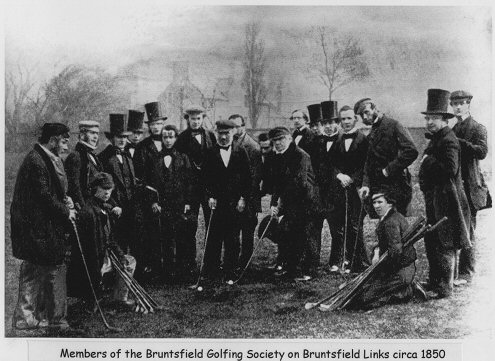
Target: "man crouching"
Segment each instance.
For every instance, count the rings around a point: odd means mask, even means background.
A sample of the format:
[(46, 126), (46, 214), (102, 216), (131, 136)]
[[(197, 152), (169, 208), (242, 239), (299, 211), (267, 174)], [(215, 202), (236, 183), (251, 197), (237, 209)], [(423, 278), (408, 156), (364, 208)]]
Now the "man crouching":
[(113, 272), (113, 266), (108, 255), (112, 251), (120, 260), (127, 272), (132, 276), (136, 267), (136, 260), (131, 255), (125, 255), (112, 236), (110, 214), (111, 206), (106, 203), (109, 199), (114, 188), (114, 183), (111, 174), (100, 172), (91, 183), (91, 197), (86, 203), (78, 215), (78, 227), (81, 245), (91, 280), (91, 285), (88, 281), (78, 246), (72, 248), (77, 251), (73, 252), (69, 273), (73, 276), (68, 286), (71, 295), (82, 299), (91, 311), (95, 311), (96, 305), (92, 299), (91, 287), (95, 288), (98, 299), (102, 298), (107, 290), (112, 290), (112, 298), (116, 306), (132, 307), (134, 302), (128, 299), (128, 289), (123, 279)]

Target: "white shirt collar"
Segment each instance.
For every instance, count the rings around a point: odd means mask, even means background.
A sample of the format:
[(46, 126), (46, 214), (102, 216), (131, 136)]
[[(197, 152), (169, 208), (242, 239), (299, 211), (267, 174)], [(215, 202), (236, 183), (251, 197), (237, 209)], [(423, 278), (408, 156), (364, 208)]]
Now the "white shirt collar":
[(344, 134), (351, 134), (356, 132), (357, 131), (357, 127), (353, 127), (349, 132), (344, 132)]
[(39, 143), (40, 147), (45, 151), (50, 158), (50, 159), (55, 160), (61, 159), (52, 152), (46, 148), (46, 147)]
[(95, 146), (93, 146), (88, 143), (84, 141), (80, 140), (79, 142), (84, 145), (93, 150), (95, 150), (98, 148)]
[(280, 152), (278, 152), (278, 151), (274, 149), (276, 154), (284, 154), (289, 148), (288, 146), (286, 149)]

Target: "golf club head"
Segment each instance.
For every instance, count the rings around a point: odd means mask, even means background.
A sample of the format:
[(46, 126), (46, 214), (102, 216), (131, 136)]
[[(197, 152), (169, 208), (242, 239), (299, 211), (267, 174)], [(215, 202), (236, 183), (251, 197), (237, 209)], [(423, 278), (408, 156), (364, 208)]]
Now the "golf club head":
[(307, 310), (309, 310), (315, 307), (316, 303), (309, 302), (305, 304), (304, 308)]
[(330, 311), (330, 307), (331, 307), (330, 305), (322, 304), (320, 304), (319, 309), (321, 312), (325, 312)]

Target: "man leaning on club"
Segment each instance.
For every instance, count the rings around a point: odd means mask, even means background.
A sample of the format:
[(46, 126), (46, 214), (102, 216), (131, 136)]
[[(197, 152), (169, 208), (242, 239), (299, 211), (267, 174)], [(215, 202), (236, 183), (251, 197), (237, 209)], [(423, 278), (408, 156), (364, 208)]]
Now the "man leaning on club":
[(75, 220), (76, 213), (71, 198), (67, 196), (68, 182), (60, 155), (68, 150), (69, 128), (61, 123), (44, 123), (39, 141), (24, 159), (17, 176), (11, 208), (11, 238), (14, 257), (22, 260), (19, 277), (19, 295), (13, 318), (13, 325), (15, 329), (32, 330), (54, 327), (67, 330), (66, 266), (65, 261), (70, 249), (68, 240), (70, 229), (70, 220)]

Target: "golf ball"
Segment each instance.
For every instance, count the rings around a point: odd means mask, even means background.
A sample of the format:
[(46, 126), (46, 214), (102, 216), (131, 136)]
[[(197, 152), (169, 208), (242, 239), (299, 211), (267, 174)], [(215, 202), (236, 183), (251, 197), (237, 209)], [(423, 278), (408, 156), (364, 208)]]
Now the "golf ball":
[(203, 287), (199, 286), (198, 288), (197, 286), (197, 291), (199, 292), (203, 291)]
[(235, 283), (231, 280), (230, 279), (227, 283), (229, 284), (227, 285), (232, 285)]

